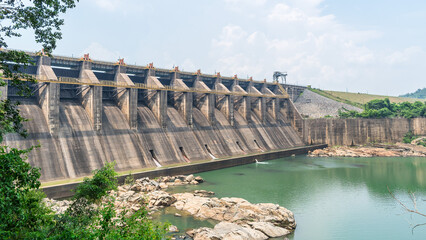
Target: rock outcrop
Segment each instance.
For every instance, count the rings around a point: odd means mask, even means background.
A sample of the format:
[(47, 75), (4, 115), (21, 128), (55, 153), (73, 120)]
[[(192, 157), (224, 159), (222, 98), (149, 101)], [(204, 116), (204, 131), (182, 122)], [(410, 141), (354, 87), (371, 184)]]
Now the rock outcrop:
[[(164, 191), (166, 189), (171, 186), (190, 184), (198, 184), (204, 181), (200, 176), (195, 177), (192, 175), (184, 176), (186, 175), (180, 175), (178, 176), (173, 176), (161, 177), (156, 180), (145, 178), (138, 179), (132, 184), (118, 186), (117, 191), (110, 191), (109, 196), (114, 197), (116, 210), (118, 213), (125, 209), (129, 210), (130, 212), (139, 210), (142, 207), (146, 205), (147, 209), (152, 212), (160, 208), (169, 206), (176, 201), (175, 197)], [(52, 199), (48, 199), (44, 199), (47, 206), (52, 208), (50, 209), (59, 214), (65, 212), (68, 207), (72, 204), (72, 201), (66, 200), (59, 201)], [(200, 194), (209, 194), (209, 192), (202, 192), (201, 190)]]
[(416, 145), (408, 144), (398, 143), (393, 145), (377, 144), (372, 145), (368, 146), (356, 146), (350, 147), (346, 146), (330, 147), (323, 149), (318, 149), (310, 152), (308, 156), (315, 157), (426, 157), (426, 147)]
[(213, 219), (221, 222), (213, 228), (200, 228), (188, 233), (196, 239), (266, 239), (270, 237), (276, 237), (285, 236), (295, 229), (296, 225), (293, 213), (285, 208), (276, 204), (266, 203), (253, 204), (241, 198), (211, 198), (199, 196), (192, 193), (178, 193), (173, 195), (177, 201), (171, 205), (179, 210), (186, 211), (196, 218), (205, 219)]
[[(192, 175), (186, 176), (182, 176), (164, 177), (154, 180), (147, 178), (138, 179), (133, 184), (120, 186), (118, 187), (117, 191), (110, 191), (109, 196), (115, 199), (115, 207), (118, 214), (125, 209), (130, 213), (137, 211), (144, 206), (150, 213), (164, 207), (173, 207), (181, 211), (185, 211), (196, 218), (203, 219), (212, 219), (220, 222), (213, 228), (201, 228), (188, 231), (187, 234), (196, 240), (211, 239), (217, 240), (220, 239), (265, 239), (286, 236), (295, 229), (296, 225), (293, 213), (285, 208), (276, 204), (268, 203), (253, 204), (241, 198), (220, 198), (212, 197), (214, 192), (203, 190), (196, 190), (192, 193), (181, 193), (171, 194), (165, 191), (170, 186), (189, 184), (197, 184), (203, 182), (202, 177), (195, 177)], [(52, 208), (56, 213), (63, 213), (73, 202), (68, 200), (58, 201), (51, 199), (45, 199), (46, 204)], [(175, 226), (171, 226), (169, 232), (179, 232)]]

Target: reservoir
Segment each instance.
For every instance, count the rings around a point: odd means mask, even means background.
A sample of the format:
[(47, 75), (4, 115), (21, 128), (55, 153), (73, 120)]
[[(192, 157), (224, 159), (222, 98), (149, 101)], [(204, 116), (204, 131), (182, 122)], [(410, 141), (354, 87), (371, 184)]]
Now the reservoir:
[[(414, 193), (419, 211), (426, 214), (426, 158), (417, 157), (393, 158), (319, 158), (303, 156), (296, 156), (207, 172), (198, 174), (204, 178), (205, 182), (197, 186), (190, 185), (174, 188), (173, 191), (189, 191), (197, 189), (203, 189), (215, 192), (217, 197), (241, 197), (253, 203), (269, 202), (278, 204), (291, 210), (295, 215), (297, 226), (296, 230), (288, 239), (426, 239), (426, 225), (413, 228), (416, 224), (426, 223), (426, 218), (408, 213), (388, 192), (388, 186), (398, 199), (412, 209), (414, 204), (410, 199), (410, 192)], [(172, 214), (167, 214), (160, 218), (169, 221), (183, 230), (194, 224), (198, 227), (204, 224), (184, 217), (176, 217)], [(207, 226), (211, 227), (215, 223), (207, 222)]]

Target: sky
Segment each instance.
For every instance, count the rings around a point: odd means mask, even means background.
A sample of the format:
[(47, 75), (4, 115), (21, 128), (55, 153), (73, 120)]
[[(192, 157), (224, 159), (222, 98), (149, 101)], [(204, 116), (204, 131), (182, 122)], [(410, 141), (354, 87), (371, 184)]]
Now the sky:
[[(426, 87), (425, 69), (426, 64), (426, 1), (418, 0), (397, 1), (393, 0), (359, 0), (355, 1), (327, 0), (161, 0), (154, 1), (137, 0), (81, 0), (77, 7), (64, 14), (65, 24), (62, 28), (63, 36), (53, 54), (78, 57), (88, 52), (93, 60), (114, 61), (121, 57), (129, 64), (145, 65), (153, 61), (155, 67), (170, 68), (178, 65), (181, 70), (213, 74), (219, 71), (223, 77), (236, 75), (241, 78), (252, 77), (256, 80), (272, 81), (273, 71), (288, 72), (287, 82), (291, 84), (308, 85), (321, 89), (389, 95), (399, 95)], [(23, 36), (9, 41), (9, 48), (36, 51), (42, 47), (34, 42), (32, 32), (24, 32)]]

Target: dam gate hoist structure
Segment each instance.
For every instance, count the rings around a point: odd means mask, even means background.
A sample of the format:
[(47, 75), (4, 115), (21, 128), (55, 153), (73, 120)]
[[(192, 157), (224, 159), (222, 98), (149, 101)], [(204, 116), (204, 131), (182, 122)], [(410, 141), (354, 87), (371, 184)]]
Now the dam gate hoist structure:
[(152, 63), (147, 66), (126, 65), (121, 58), (117, 63), (92, 61), (86, 53), (83, 58), (73, 58), (57, 56), (48, 57), (41, 54), (31, 54), (36, 65), (20, 69), (23, 72), (37, 77), (37, 84), (26, 82), (33, 90), (33, 97), (23, 98), (17, 94), (18, 89), (9, 84), (0, 88), (2, 98), (21, 101), (20, 109), (21, 115), (30, 120), (24, 124), (30, 135), (25, 139), (16, 134), (8, 134), (5, 138), (5, 145), (23, 148), (40, 144), (42, 146), (30, 152), (28, 160), (33, 166), (41, 167), (42, 181), (48, 181), (86, 176), (93, 170), (102, 167), (105, 162), (115, 161), (117, 171), (125, 171), (220, 158), (258, 152), (290, 148), (305, 145), (301, 139), (301, 118), (294, 106), (283, 86), (277, 82), (256, 81), (234, 77), (223, 77), (219, 74), (211, 75), (179, 71), (177, 67), (172, 70), (155, 68)]

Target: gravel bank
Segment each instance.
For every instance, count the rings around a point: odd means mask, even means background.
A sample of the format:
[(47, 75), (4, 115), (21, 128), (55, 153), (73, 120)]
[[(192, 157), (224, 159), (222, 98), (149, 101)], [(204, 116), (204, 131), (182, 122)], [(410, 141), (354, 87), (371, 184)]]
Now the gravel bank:
[(343, 103), (338, 102), (328, 98), (322, 96), (307, 89), (306, 89), (300, 97), (293, 103), (296, 107), (303, 116), (307, 116), (310, 118), (320, 118), (324, 117), (328, 115), (333, 116), (338, 116), (338, 110), (344, 108), (349, 110), (353, 110), (361, 112), (362, 109)]

